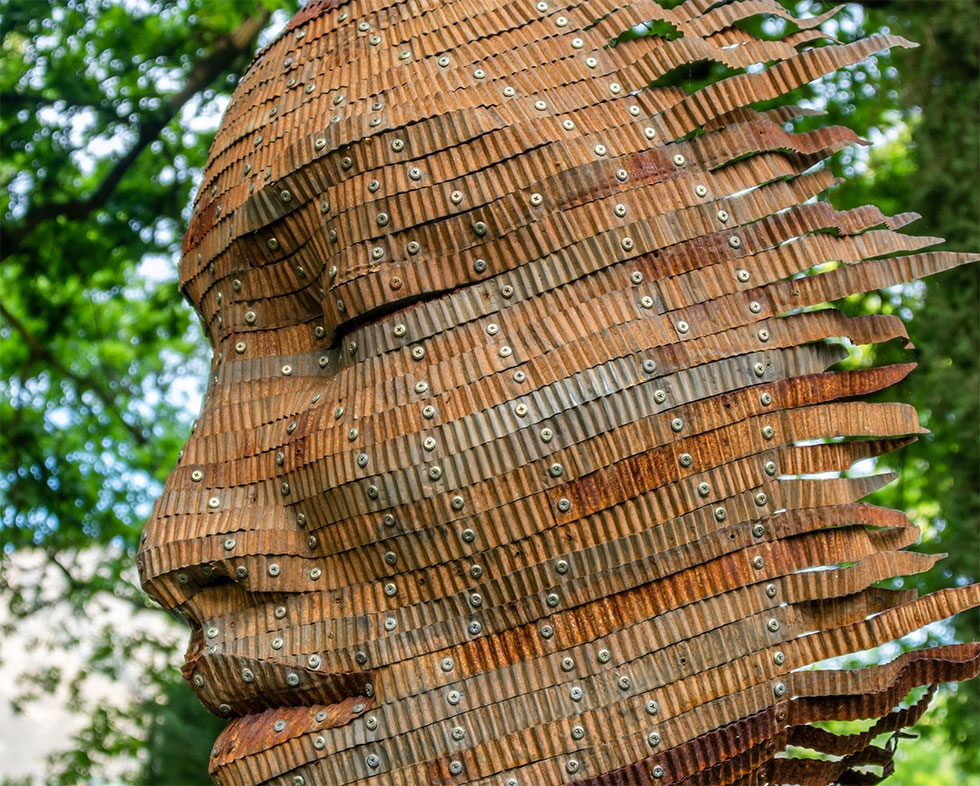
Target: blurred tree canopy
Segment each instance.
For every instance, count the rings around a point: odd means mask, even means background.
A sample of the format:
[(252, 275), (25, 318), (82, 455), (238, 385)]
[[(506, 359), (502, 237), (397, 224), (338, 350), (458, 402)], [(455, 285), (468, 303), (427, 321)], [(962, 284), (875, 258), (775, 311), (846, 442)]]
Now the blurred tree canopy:
[[(0, 586), (5, 634), (19, 622), (65, 611), (70, 621), (34, 643), (84, 653), (84, 667), (76, 674), (52, 665), (27, 671), (11, 704), (16, 711), (41, 694), (59, 694), (83, 720), (82, 729), (52, 756), (44, 783), (71, 784), (113, 779), (130, 784), (205, 784), (208, 749), (222, 722), (209, 717), (180, 683), (174, 666), (181, 637), (140, 591), (133, 566), (140, 527), (187, 434), (207, 367), (207, 351), (194, 318), (177, 291), (176, 262), (192, 193), (231, 90), (257, 48), (295, 11), (297, 0), (6, 0), (0, 4), (0, 173), (4, 230), (0, 250), (0, 458), (0, 538), (3, 544)], [(838, 153), (830, 165), (851, 178), (829, 195), (838, 208), (873, 202), (889, 213), (914, 210), (924, 216), (911, 230), (946, 237), (952, 250), (980, 249), (979, 5), (971, 0), (866, 2), (847, 7), (827, 28), (846, 40), (887, 28), (921, 43), (920, 49), (875, 57), (797, 92), (796, 97), (826, 111), (796, 126), (843, 122), (876, 144)], [(975, 266), (950, 271), (928, 282), (852, 298), (843, 304), (852, 313), (891, 312), (908, 320), (920, 369), (886, 396), (914, 403), (932, 435), (881, 462), (898, 471), (900, 480), (880, 492), (878, 501), (907, 511), (923, 530), (923, 550), (951, 552), (949, 558), (916, 582), (923, 591), (979, 578), (980, 476), (978, 396), (978, 271)], [(976, 684), (942, 695), (918, 745), (904, 744), (901, 784), (925, 783), (949, 746), (960, 754), (954, 782), (965, 785), (980, 768)], [(120, 706), (99, 702), (86, 687), (96, 677), (130, 681), (136, 698)], [(895, 345), (858, 352), (852, 363), (895, 361), (909, 354)], [(781, 20), (757, 17), (747, 23), (758, 34), (778, 32)], [(143, 625), (94, 624), (123, 608)], [(958, 619), (960, 636), (977, 629), (976, 614)], [(798, 12), (819, 13), (820, 6), (808, 0), (796, 4)], [(711, 76), (708, 65), (687, 75), (693, 80)]]

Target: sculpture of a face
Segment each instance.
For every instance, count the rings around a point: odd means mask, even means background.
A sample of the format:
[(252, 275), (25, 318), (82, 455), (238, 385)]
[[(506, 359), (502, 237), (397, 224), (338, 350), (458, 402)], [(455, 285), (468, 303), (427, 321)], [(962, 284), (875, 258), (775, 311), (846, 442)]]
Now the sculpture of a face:
[[(796, 23), (781, 41), (757, 40), (738, 25), (751, 14), (787, 14), (772, 0), (724, 4), (690, 0), (670, 9), (653, 2), (468, 0), (385, 3), (310, 3), (256, 59), (239, 85), (214, 145), (184, 246), (180, 279), (214, 346), (212, 376), (200, 418), (145, 531), (139, 566), (148, 592), (192, 623), (185, 677), (209, 709), (234, 720), (215, 746), (212, 769), (222, 784), (435, 784), (832, 783), (862, 764), (888, 765), (890, 755), (864, 738), (837, 738), (808, 724), (831, 718), (880, 718), (880, 732), (910, 724), (925, 705), (892, 713), (911, 685), (969, 677), (977, 670), (974, 644), (910, 654), (889, 665), (849, 673), (800, 667), (887, 641), (980, 601), (975, 586), (922, 598), (875, 583), (927, 569), (935, 559), (903, 550), (919, 536), (902, 514), (857, 502), (889, 477), (838, 477), (856, 461), (896, 448), (921, 430), (911, 407), (855, 400), (902, 378), (909, 366), (829, 371), (845, 354), (836, 336), (868, 344), (905, 336), (897, 317), (846, 317), (810, 306), (923, 275), (964, 261), (948, 253), (915, 253), (934, 240), (898, 233), (913, 214), (888, 218), (872, 207), (841, 213), (815, 198), (834, 181), (817, 163), (856, 139), (844, 128), (793, 134), (784, 127), (801, 109), (749, 107), (903, 40), (889, 36), (830, 46), (815, 19)], [(690, 94), (669, 79), (699, 60), (723, 64), (732, 73)], [(777, 757), (789, 744), (836, 754), (830, 761)], [(656, 33), (619, 35), (651, 20)]]

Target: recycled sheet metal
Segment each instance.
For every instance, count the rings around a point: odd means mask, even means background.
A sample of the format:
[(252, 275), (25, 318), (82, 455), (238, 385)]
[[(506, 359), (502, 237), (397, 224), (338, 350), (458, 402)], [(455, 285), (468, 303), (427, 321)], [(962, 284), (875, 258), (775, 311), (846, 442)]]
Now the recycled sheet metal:
[[(774, 100), (819, 77), (907, 41), (887, 34), (841, 46), (819, 26), (836, 12), (798, 21), (773, 0), (654, 2), (487, 0), (310, 2), (254, 61), (236, 91), (214, 143), (184, 245), (180, 280), (215, 349), (210, 384), (199, 421), (144, 531), (138, 564), (148, 593), (189, 620), (193, 631), (183, 674), (206, 707), (232, 720), (213, 748), (212, 775), (225, 786), (653, 784), (865, 784), (890, 774), (894, 746), (875, 739), (916, 722), (937, 683), (974, 677), (980, 652), (974, 643), (909, 652), (886, 664), (845, 671), (815, 663), (885, 643), (980, 603), (977, 585), (917, 597), (889, 580), (927, 570), (938, 558), (907, 550), (920, 534), (903, 514), (859, 501), (892, 476), (846, 476), (855, 463), (901, 447), (923, 431), (911, 406), (861, 401), (909, 374), (913, 364), (833, 371), (852, 344), (908, 339), (895, 316), (848, 318), (825, 302), (903, 282), (969, 261), (963, 254), (923, 251), (939, 240), (899, 233), (916, 215), (885, 216), (873, 205), (839, 213), (818, 197), (836, 181), (821, 161), (859, 139), (844, 127), (792, 132), (791, 120), (814, 112)], [(691, 93), (679, 86), (692, 63), (724, 66), (719, 78)], [(761, 14), (787, 20), (781, 40), (761, 40), (742, 28)], [(830, 734), (815, 722), (856, 719), (863, 731)], [(922, 699), (902, 703), (915, 686), (930, 686)]]

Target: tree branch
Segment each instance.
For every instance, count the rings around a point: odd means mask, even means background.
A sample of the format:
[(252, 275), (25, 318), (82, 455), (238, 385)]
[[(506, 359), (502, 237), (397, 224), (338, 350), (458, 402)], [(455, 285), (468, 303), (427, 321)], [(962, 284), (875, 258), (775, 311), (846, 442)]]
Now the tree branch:
[(21, 251), (24, 242), (46, 222), (59, 217), (66, 217), (70, 220), (80, 220), (106, 203), (118, 185), (144, 149), (159, 136), (162, 131), (192, 97), (205, 89), (242, 55), (251, 51), (255, 39), (269, 18), (269, 10), (264, 10), (258, 17), (247, 17), (232, 31), (219, 39), (211, 53), (194, 66), (182, 90), (168, 100), (162, 112), (139, 124), (137, 139), (129, 151), (114, 164), (96, 190), (86, 198), (33, 205), (27, 212), (17, 230), (7, 232), (5, 246), (0, 255), (0, 262)]
[(49, 364), (63, 376), (73, 381), (81, 388), (91, 390), (107, 410), (119, 420), (137, 443), (144, 446), (147, 442), (147, 438), (139, 428), (126, 420), (116, 404), (114, 395), (104, 389), (94, 377), (76, 373), (66, 366), (28, 330), (26, 326), (0, 301), (0, 314), (25, 341), (34, 357)]

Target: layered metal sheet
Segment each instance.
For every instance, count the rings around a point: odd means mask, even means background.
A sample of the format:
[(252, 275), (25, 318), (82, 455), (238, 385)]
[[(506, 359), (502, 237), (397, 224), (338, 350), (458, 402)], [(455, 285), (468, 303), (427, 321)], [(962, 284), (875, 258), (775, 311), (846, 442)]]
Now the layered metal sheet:
[[(811, 112), (776, 100), (806, 82), (907, 41), (887, 34), (842, 46), (820, 31), (824, 17), (797, 21), (774, 0), (657, 2), (466, 0), (312, 2), (258, 55), (238, 87), (215, 140), (184, 247), (180, 279), (214, 346), (212, 376), (200, 419), (145, 528), (139, 562), (145, 588), (193, 625), (184, 676), (207, 708), (232, 720), (215, 745), (211, 772), (225, 786), (658, 784), (871, 783), (890, 773), (893, 749), (875, 740), (916, 722), (932, 693), (905, 704), (910, 689), (975, 676), (980, 652), (972, 643), (909, 653), (886, 665), (846, 671), (812, 665), (887, 642), (980, 603), (976, 585), (919, 597), (890, 580), (930, 569), (936, 559), (907, 550), (919, 533), (903, 514), (860, 502), (891, 476), (849, 476), (854, 464), (902, 447), (922, 431), (910, 406), (861, 401), (906, 376), (912, 365), (839, 370), (848, 345), (907, 339), (902, 321), (888, 316), (846, 317), (826, 302), (897, 284), (969, 261), (967, 256), (925, 250), (939, 241), (898, 231), (916, 215), (886, 216), (872, 206), (839, 213), (820, 197), (835, 181), (821, 162), (858, 138), (842, 127), (795, 134), (790, 121)], [(724, 67), (723, 76), (689, 94), (671, 77), (704, 60)], [(743, 23), (762, 14), (788, 20), (781, 40), (758, 40)], [(866, 719), (862, 733), (834, 735), (814, 723)]]

